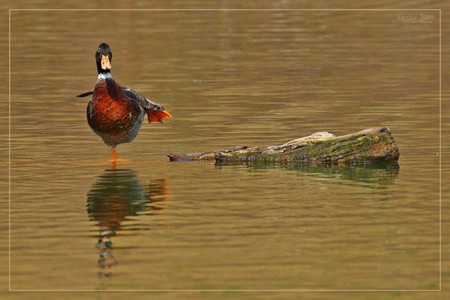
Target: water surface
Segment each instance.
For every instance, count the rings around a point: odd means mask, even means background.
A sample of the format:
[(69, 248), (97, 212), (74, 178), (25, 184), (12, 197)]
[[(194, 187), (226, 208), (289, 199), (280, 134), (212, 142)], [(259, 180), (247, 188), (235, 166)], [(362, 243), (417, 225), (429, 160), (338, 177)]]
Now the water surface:
[[(12, 289), (80, 290), (243, 289), (439, 289), (439, 47), (438, 14), (434, 12), (360, 11), (221, 11), (12, 11), (11, 69), (12, 181), (11, 191)], [(402, 154), (397, 165), (353, 166), (216, 166), (210, 163), (168, 163), (166, 152), (191, 152), (237, 145), (272, 145), (320, 131), (344, 134), (376, 126), (389, 126)], [(145, 123), (134, 143), (118, 146), (119, 162), (113, 170), (108, 149), (86, 124), (85, 110), (88, 100), (73, 97), (93, 88), (96, 78), (94, 55), (98, 43), (108, 41), (114, 54), (112, 74), (123, 86), (130, 86), (165, 106), (174, 116), (163, 125)], [(399, 21), (398, 15), (433, 14), (433, 22), (412, 24)]]

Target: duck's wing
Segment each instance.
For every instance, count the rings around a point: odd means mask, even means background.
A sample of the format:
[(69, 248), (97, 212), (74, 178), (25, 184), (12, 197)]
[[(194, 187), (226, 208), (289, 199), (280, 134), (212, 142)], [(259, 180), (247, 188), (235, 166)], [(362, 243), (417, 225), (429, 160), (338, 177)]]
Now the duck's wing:
[(141, 94), (130, 88), (124, 87), (123, 92), (125, 96), (128, 100), (136, 102), (146, 111), (148, 118), (149, 123), (154, 122), (158, 122), (162, 123), (163, 118), (172, 118), (169, 112), (165, 110), (163, 106), (156, 103), (147, 98)]
[(88, 91), (90, 92), (86, 92), (78, 95), (75, 97), (85, 97), (93, 94), (93, 91)]
[(164, 107), (150, 100), (141, 94), (132, 89), (125, 87), (124, 86), (123, 90), (125, 97), (132, 101), (139, 103), (144, 109), (149, 110), (164, 110)]

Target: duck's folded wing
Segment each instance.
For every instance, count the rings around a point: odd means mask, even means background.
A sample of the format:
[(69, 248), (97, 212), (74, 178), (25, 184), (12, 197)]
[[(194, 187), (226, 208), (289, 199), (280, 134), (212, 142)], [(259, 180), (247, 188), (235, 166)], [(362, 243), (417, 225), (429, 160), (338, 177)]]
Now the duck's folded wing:
[(145, 109), (147, 113), (149, 123), (154, 122), (161, 122), (165, 118), (171, 118), (170, 113), (164, 109), (164, 107), (148, 99), (139, 93), (129, 88), (124, 87), (123, 90), (125, 97), (132, 101), (139, 103), (141, 107)]
[(123, 88), (124, 95), (130, 100), (133, 101), (138, 102), (144, 109), (149, 110), (164, 110), (164, 107), (148, 99), (141, 94), (129, 88)]

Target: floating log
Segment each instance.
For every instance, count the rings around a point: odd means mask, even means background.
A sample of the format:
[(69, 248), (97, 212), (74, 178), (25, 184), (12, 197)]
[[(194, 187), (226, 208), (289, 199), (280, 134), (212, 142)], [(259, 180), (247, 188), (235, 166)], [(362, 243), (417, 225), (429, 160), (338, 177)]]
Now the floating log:
[(396, 162), (399, 158), (399, 151), (388, 127), (382, 127), (378, 128), (371, 128), (347, 135), (337, 136), (328, 132), (318, 132), (308, 136), (292, 140), (286, 143), (274, 146), (270, 146), (263, 150), (257, 147), (238, 146), (211, 151), (183, 154), (168, 154), (170, 161), (215, 161), (219, 163), (242, 163), (246, 162), (263, 163), (299, 163), (303, 164), (318, 163), (347, 163), (370, 162)]

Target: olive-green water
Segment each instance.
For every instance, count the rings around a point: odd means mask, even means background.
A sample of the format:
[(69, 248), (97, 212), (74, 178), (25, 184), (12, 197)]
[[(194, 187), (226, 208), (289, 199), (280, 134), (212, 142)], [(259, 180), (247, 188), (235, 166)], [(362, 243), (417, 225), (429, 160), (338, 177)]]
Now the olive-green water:
[[(357, 290), (361, 289), (434, 290), (439, 287), (439, 11), (309, 11), (287, 10), (259, 11), (143, 11), (11, 11), (11, 288), (17, 290)], [(389, 126), (401, 153), (398, 165), (378, 166), (216, 166), (212, 163), (170, 163), (164, 154), (172, 152), (184, 153), (238, 145), (270, 146), (319, 131), (344, 134), (376, 126)], [(108, 42), (113, 52), (112, 74), (119, 83), (133, 88), (162, 105), (174, 116), (163, 124), (144, 124), (135, 141), (119, 146), (117, 169), (112, 169), (110, 151), (88, 127), (85, 114), (88, 98), (75, 98), (80, 93), (92, 90), (97, 78), (94, 54), (99, 43)]]

